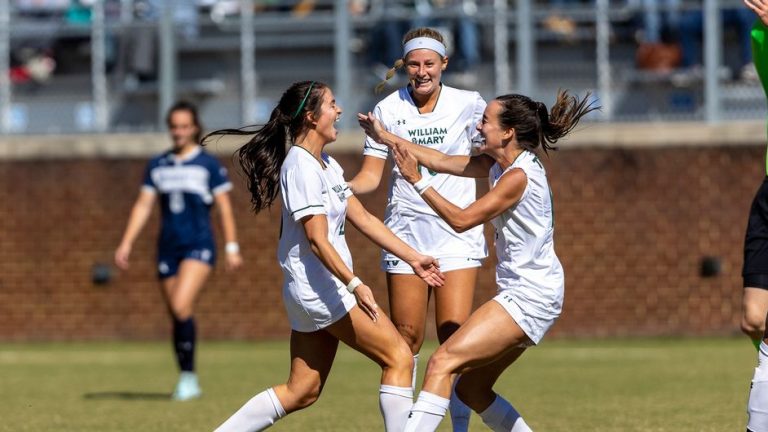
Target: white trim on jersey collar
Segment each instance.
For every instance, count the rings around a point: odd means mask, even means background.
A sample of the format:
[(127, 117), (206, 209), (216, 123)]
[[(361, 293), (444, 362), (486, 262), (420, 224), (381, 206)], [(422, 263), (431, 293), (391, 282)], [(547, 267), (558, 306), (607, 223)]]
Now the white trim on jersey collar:
[(187, 154), (183, 156), (177, 156), (171, 151), (169, 155), (172, 161), (181, 163), (189, 161), (193, 159), (199, 155), (202, 151), (202, 147), (198, 144), (197, 147)]
[(442, 56), (440, 57), (446, 57), (446, 49), (445, 45), (438, 41), (434, 39), (427, 37), (417, 37), (406, 42), (403, 49), (403, 58), (405, 58), (409, 52), (418, 49), (429, 49), (436, 52)]

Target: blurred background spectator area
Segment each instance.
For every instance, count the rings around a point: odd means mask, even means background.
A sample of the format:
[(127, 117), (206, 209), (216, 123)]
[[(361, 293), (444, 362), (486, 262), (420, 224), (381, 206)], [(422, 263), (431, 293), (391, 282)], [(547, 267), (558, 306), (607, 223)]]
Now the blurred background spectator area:
[[(552, 334), (566, 336), (729, 334), (737, 331), (740, 316), (742, 247), (747, 212), (758, 180), (765, 175), (765, 97), (742, 51), (745, 22), (739, 0), (519, 0), (317, 1), (65, 0), (0, 0), (0, 185), (0, 232), (0, 340), (157, 338), (165, 336), (167, 317), (157, 306), (153, 236), (145, 235), (138, 244), (135, 272), (111, 274), (112, 285), (96, 281), (110, 277), (109, 266), (119, 234), (114, 223), (127, 215), (148, 156), (167, 148), (163, 112), (178, 98), (198, 103), (205, 130), (264, 122), (283, 89), (296, 80), (311, 79), (328, 82), (344, 110), (343, 132), (331, 150), (349, 174), (359, 170), (362, 133), (354, 122), (354, 112), (368, 110), (383, 97), (372, 90), (401, 52), (401, 36), (412, 25), (434, 25), (446, 34), (451, 60), (443, 78), (447, 84), (479, 91), (487, 100), (500, 93), (520, 92), (550, 104), (559, 87), (592, 95), (603, 108), (546, 163), (556, 200), (558, 249), (569, 279), (565, 314)], [(218, 271), (200, 305), (207, 338), (280, 338), (287, 334), (276, 281), (280, 279), (273, 253), (279, 232), (279, 211), (251, 215), (243, 182), (234, 178), (233, 202), (247, 266), (235, 276)], [(351, 229), (348, 239), (357, 257), (355, 268), (375, 287), (386, 286), (378, 265), (380, 251)], [(475, 301), (487, 300), (494, 291), (492, 257), (481, 274)], [(234, 144), (217, 142), (209, 147), (235, 175)], [(382, 215), (387, 190), (360, 198), (374, 214)], [(401, 73), (387, 83), (386, 93), (406, 82)], [(682, 40), (682, 28), (693, 38)]]
[[(590, 120), (649, 121), (756, 119), (765, 117), (764, 102), (745, 43), (751, 19), (738, 0), (515, 0), (390, 0), (0, 0), (0, 19), (9, 22), (0, 32), (0, 69), (10, 80), (0, 80), (0, 125), (4, 133), (51, 133), (153, 131), (162, 129), (161, 114), (173, 99), (184, 98), (198, 103), (209, 128), (232, 125), (262, 123), (281, 89), (299, 79), (319, 79), (332, 85), (347, 112), (367, 110), (381, 97), (372, 92), (399, 53), (401, 36), (410, 26), (433, 25), (447, 35), (451, 61), (444, 80), (451, 85), (478, 90), (486, 99), (503, 92), (521, 92), (546, 101), (559, 88), (592, 93), (605, 109)], [(708, 11), (717, 16), (716, 29), (703, 28)], [(402, 74), (391, 80), (387, 91), (405, 83)], [(716, 30), (714, 44), (703, 39)], [(347, 117), (344, 128), (354, 127)]]

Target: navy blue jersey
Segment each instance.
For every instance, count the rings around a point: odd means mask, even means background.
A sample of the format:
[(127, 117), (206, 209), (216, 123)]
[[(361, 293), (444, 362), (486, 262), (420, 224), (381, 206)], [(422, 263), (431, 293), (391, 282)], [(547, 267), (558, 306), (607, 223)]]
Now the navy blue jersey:
[(142, 188), (157, 193), (161, 204), (162, 226), (158, 244), (160, 252), (200, 247), (214, 247), (210, 216), (210, 209), (214, 202), (214, 195), (231, 190), (232, 185), (228, 179), (226, 169), (212, 156), (199, 148), (182, 158), (177, 158), (170, 150), (152, 159), (147, 167)]

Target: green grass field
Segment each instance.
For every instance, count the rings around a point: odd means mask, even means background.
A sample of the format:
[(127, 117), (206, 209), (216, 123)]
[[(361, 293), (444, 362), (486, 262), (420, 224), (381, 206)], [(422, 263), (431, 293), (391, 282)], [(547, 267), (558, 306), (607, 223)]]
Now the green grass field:
[[(745, 430), (745, 405), (756, 356), (753, 346), (743, 338), (547, 341), (527, 353), (501, 377), (496, 389), (518, 408), (535, 431), (668, 431), (672, 432), (737, 431)], [(196, 401), (180, 403), (167, 400), (176, 378), (169, 343), (0, 344), (0, 431), (210, 431), (254, 394), (287, 377), (288, 349), (286, 342), (236, 343), (202, 342), (197, 360), (205, 397)], [(377, 400), (379, 369), (356, 352), (342, 347), (321, 400), (308, 409), (279, 421), (272, 431), (360, 431), (383, 430)], [(473, 416), (471, 430), (487, 430), (477, 416)], [(439, 430), (450, 431), (450, 421), (446, 418)], [(430, 354), (435, 345), (429, 345), (422, 353)]]

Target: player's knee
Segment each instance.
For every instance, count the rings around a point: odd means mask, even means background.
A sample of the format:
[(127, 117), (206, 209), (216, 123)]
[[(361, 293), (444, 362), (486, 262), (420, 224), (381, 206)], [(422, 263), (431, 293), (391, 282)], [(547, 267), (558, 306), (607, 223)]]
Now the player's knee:
[(402, 338), (399, 338), (390, 345), (391, 349), (386, 354), (381, 362), (381, 366), (386, 369), (391, 369), (395, 370), (408, 371), (412, 370), (413, 366), (413, 354), (408, 346)]
[(743, 315), (741, 321), (741, 331), (746, 334), (749, 335), (753, 335), (758, 328), (757, 329), (752, 320), (751, 322), (749, 318), (747, 315)]
[(441, 346), (430, 358), (427, 364), (427, 369), (426, 371), (427, 375), (447, 375), (453, 373), (452, 363), (452, 359), (449, 353), (444, 349)]
[(404, 342), (399, 344), (394, 355), (394, 367), (401, 369), (408, 370), (412, 370), (414, 361), (412, 352), (409, 346)]
[(180, 321), (184, 321), (192, 317), (193, 311), (192, 304), (188, 302), (183, 301), (179, 301), (180, 299), (173, 298), (170, 302), (169, 308), (171, 313), (175, 319)]
[(423, 332), (413, 325), (407, 324), (396, 323), (396, 327), (399, 333), (405, 341), (406, 344), (412, 354), (418, 353), (420, 349), (423, 342)]
[(315, 403), (319, 399), (320, 391), (305, 393), (301, 395), (296, 399), (296, 403), (297, 409), (303, 409), (308, 407)]
[(758, 311), (753, 308), (745, 308), (745, 310), (741, 322), (741, 328), (743, 332), (751, 337), (759, 339), (763, 338), (763, 334), (765, 330), (765, 323), (766, 315), (765, 311)]
[(743, 333), (749, 336), (754, 339), (762, 339), (765, 331), (763, 327), (764, 323), (759, 321), (753, 320), (746, 316), (743, 316), (741, 323), (741, 329)]
[(192, 308), (188, 306), (172, 306), (171, 311), (175, 319), (179, 321), (185, 321), (192, 317)]
[(308, 382), (295, 385), (290, 385), (288, 386), (292, 399), (293, 410), (300, 410), (308, 407), (315, 403), (319, 398), (322, 391), (322, 386), (320, 382)]

